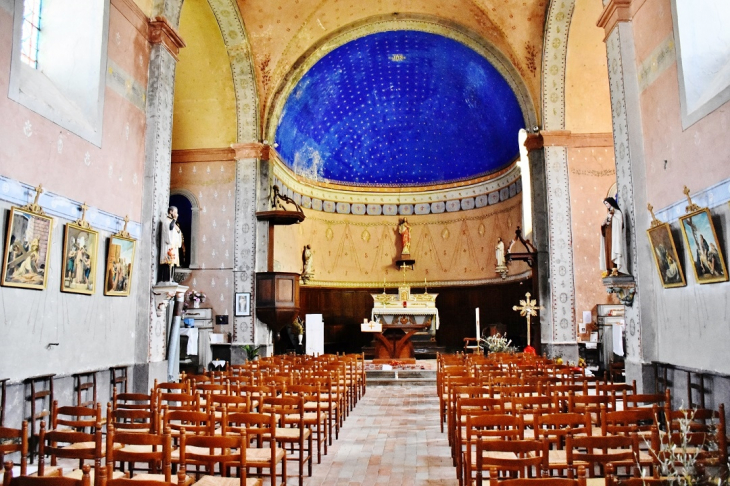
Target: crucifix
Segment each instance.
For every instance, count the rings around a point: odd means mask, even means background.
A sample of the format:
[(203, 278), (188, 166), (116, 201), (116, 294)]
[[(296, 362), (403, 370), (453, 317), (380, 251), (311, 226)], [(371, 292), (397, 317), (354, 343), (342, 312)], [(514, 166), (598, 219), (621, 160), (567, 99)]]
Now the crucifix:
[(85, 220), (85, 216), (86, 212), (89, 208), (84, 201), (80, 207), (82, 211), (82, 214), (80, 219), (76, 221), (76, 224), (84, 228), (90, 228), (90, 227), (89, 223)]
[(531, 345), (531, 327), (530, 322), (532, 316), (537, 316), (537, 311), (545, 308), (544, 307), (535, 305), (537, 304), (536, 300), (531, 299), (531, 294), (528, 292), (525, 300), (520, 300), (520, 306), (513, 306), (513, 311), (520, 311), (520, 315), (526, 317), (527, 323), (527, 345), (524, 350), (525, 353), (536, 355), (535, 349)]
[(42, 208), (38, 204), (39, 199), (41, 194), (45, 191), (40, 183), (35, 189), (36, 194), (33, 203), (23, 206), (23, 210), (24, 209), (33, 213), (44, 215), (45, 214)]

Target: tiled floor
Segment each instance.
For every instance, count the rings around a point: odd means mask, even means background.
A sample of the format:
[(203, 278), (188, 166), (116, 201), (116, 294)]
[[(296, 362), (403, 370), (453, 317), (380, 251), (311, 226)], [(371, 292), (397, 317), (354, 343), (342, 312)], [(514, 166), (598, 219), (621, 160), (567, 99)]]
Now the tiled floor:
[(380, 484), (394, 486), (458, 485), (452, 463), (446, 434), (440, 432), (438, 412), (438, 399), (435, 387), (423, 386), (393, 386), (377, 387), (369, 386), (366, 393), (346, 421), (340, 435), (318, 466), (315, 462), (312, 478), (305, 478), (304, 486), (334, 485), (363, 486)]

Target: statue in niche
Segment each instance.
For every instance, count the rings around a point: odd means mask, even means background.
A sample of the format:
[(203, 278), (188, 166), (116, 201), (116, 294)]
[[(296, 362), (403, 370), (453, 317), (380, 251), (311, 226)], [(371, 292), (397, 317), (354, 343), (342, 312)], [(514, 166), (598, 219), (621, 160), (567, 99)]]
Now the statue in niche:
[(162, 220), (161, 224), (160, 271), (161, 281), (166, 282), (173, 282), (174, 274), (174, 268), (180, 265), (179, 251), (183, 244), (183, 239), (182, 232), (177, 222), (178, 214), (178, 209), (174, 206), (170, 206), (166, 217)]
[(607, 215), (601, 226), (601, 235), (600, 268), (603, 272), (604, 276), (616, 276), (620, 274), (628, 275), (627, 260), (627, 253), (625, 229), (623, 214), (619, 207), (615, 198), (611, 197), (606, 197), (603, 202), (607, 209)]
[(407, 218), (403, 218), (399, 223), (398, 228), (398, 232), (401, 236), (402, 246), (401, 255), (410, 255), (411, 233), (410, 235), (411, 225), (407, 222)]
[(302, 256), (303, 264), (303, 269), (301, 274), (301, 278), (302, 282), (306, 283), (310, 280), (314, 278), (315, 273), (314, 272), (312, 259), (313, 253), (311, 249), (310, 245), (306, 245), (303, 250)]

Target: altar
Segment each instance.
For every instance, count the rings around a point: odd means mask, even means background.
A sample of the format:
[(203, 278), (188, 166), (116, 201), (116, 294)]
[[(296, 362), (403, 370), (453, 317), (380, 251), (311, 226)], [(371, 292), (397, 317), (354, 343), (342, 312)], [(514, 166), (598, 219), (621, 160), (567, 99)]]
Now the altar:
[(399, 288), (399, 294), (372, 294), (374, 304), (371, 314), (371, 320), (381, 325), (382, 332), (374, 332), (375, 355), (379, 358), (387, 358), (398, 359), (414, 357), (413, 344), (410, 339), (417, 333), (427, 334), (433, 341), (439, 326), (439, 315), (435, 301), (438, 294), (410, 294), (410, 287), (404, 286)]

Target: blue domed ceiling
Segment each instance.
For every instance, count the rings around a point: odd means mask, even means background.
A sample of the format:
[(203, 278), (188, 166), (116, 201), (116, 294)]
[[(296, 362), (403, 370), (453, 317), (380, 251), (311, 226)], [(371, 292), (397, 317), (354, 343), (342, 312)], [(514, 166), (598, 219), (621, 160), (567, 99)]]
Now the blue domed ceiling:
[(285, 103), (276, 132), (276, 140), (281, 158), (295, 173), (317, 181), (359, 186), (425, 186), (472, 179), (504, 168), (519, 156), (518, 131), (524, 127), (523, 115), (515, 95), (501, 74), (481, 55), (457, 41), (438, 35), (417, 31), (389, 31), (362, 37), (336, 48), (314, 64), (294, 88)]

